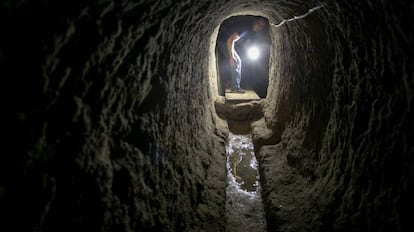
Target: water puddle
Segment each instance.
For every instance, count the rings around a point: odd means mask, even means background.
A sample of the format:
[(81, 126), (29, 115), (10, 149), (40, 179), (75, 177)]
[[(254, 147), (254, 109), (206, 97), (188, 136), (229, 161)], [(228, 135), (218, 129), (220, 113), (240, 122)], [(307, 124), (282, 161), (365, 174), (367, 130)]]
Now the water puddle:
[(233, 184), (239, 185), (241, 190), (244, 190), (248, 192), (257, 192), (259, 185), (259, 181), (258, 164), (254, 153), (254, 149), (250, 133), (247, 135), (237, 135), (230, 133), (229, 138), (229, 142), (226, 148), (227, 158), (227, 165), (228, 171), (232, 176), (232, 181), (236, 181)]
[(227, 159), (227, 173), (228, 185), (226, 191), (226, 195), (227, 231), (254, 231), (252, 232), (266, 231), (266, 226), (262, 202), (258, 167), (258, 163), (255, 157), (254, 148), (250, 134), (237, 134), (229, 133), (228, 143), (226, 147)]

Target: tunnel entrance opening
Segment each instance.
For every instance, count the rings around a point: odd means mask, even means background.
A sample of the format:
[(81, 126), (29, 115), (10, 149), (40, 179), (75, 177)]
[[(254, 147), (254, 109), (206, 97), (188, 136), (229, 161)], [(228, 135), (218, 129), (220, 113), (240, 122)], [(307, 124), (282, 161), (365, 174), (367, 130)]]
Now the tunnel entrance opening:
[[(268, 19), (260, 16), (243, 15), (241, 16), (233, 16), (223, 21), (219, 27), (215, 50), (216, 58), (218, 94), (227, 98), (238, 99), (248, 98), (250, 100), (255, 100), (266, 97), (269, 80), (269, 63), (271, 43), (270, 36), (268, 30), (269, 26)], [(235, 62), (230, 61), (232, 56)], [(238, 91), (240, 87), (243, 91)]]
[[(227, 128), (228, 136), (226, 140), (226, 167), (227, 173), (226, 200), (226, 230), (247, 231), (266, 231), (267, 224), (262, 201), (259, 168), (254, 149), (251, 128), (253, 122), (263, 117), (262, 98), (266, 98), (269, 84), (269, 78), (271, 39), (269, 32), (269, 20), (264, 17), (254, 16), (254, 12), (249, 12), (245, 15), (231, 16), (217, 26), (211, 38), (209, 71), (210, 90), (213, 97), (214, 107), (218, 117), (226, 121)], [(235, 84), (237, 79), (231, 73), (236, 74), (236, 64), (232, 68), (226, 39), (231, 31), (237, 31), (238, 40), (232, 43), (242, 65), (238, 66), (241, 76), (238, 87), (244, 90), (243, 92), (238, 91), (230, 84)], [(258, 31), (256, 25), (258, 21), (262, 22)]]

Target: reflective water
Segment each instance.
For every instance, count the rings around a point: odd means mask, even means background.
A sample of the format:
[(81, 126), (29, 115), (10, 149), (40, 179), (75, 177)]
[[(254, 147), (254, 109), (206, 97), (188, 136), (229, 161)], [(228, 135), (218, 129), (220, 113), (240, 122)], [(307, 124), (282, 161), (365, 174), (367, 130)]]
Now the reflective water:
[(256, 161), (252, 140), (250, 134), (237, 134), (229, 133), (228, 143), (226, 147), (227, 159), (227, 171), (228, 185), (226, 191), (226, 195), (227, 199), (226, 203), (227, 219), (227, 231), (241, 231), (245, 232), (250, 231), (266, 231), (266, 226), (262, 202), (257, 159)]
[(257, 161), (255, 157), (253, 144), (250, 134), (246, 135), (237, 135), (230, 133), (229, 138), (229, 142), (226, 148), (227, 156), (227, 167), (229, 172), (232, 176), (235, 182), (237, 182), (233, 184), (239, 185), (241, 189), (250, 192), (254, 192), (258, 190), (259, 184), (259, 179), (258, 166)]

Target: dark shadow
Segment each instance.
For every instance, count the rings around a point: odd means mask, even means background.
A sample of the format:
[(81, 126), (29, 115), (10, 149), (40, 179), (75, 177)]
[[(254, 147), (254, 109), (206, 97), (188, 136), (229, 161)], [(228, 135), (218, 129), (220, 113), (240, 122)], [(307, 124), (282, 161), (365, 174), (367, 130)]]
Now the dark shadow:
[(250, 127), (251, 121), (239, 121), (227, 120), (229, 131), (234, 134), (241, 135), (247, 135), (251, 133), (251, 131)]
[[(268, 21), (265, 17), (247, 15), (245, 16), (234, 16), (227, 19), (220, 25), (217, 41), (216, 52), (218, 76), (218, 94), (224, 96), (225, 94), (225, 89), (231, 87), (231, 70), (227, 46), (227, 40), (229, 36), (235, 32), (239, 34), (241, 38), (235, 44), (235, 49), (241, 59), (242, 65), (240, 87), (244, 89), (250, 89), (255, 91), (259, 97), (264, 98), (267, 96), (267, 91), (269, 80), (269, 62), (271, 42), (269, 32), (268, 33), (269, 25)], [(248, 55), (248, 49), (253, 46), (257, 47), (259, 51), (259, 57), (255, 60), (250, 59)], [(253, 26), (257, 19), (261, 19), (264, 21), (264, 25), (262, 29), (254, 33)]]

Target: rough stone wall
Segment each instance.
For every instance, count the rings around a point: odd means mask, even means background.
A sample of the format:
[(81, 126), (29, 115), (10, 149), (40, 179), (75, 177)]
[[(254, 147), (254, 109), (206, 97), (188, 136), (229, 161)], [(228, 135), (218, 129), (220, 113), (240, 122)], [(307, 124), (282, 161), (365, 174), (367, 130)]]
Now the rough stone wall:
[(357, 2), (340, 3), (332, 9), (331, 20), (337, 24), (333, 45), (336, 55), (334, 59), (333, 88), (335, 100), (321, 151), (317, 172), (322, 181), (315, 185), (323, 208), (322, 221), (328, 225), (327, 230), (345, 231), (349, 230), (362, 231), (409, 231), (412, 226), (410, 212), (414, 206), (412, 198), (414, 176), (412, 171), (414, 152), (412, 141), (414, 130), (412, 106), (414, 89), (413, 62), (413, 20), (414, 4), (403, 1), (384, 2), (368, 1), (363, 3)]
[[(264, 198), (269, 220), (274, 220), (269, 226), (280, 231), (409, 231), (412, 227), (410, 220), (414, 202), (410, 198), (413, 194), (413, 149), (412, 145), (413, 129), (412, 116), (413, 78), (412, 60), (413, 28), (413, 4), (402, 1), (346, 1), (329, 1), (321, 13), (286, 25), (273, 31), (274, 47), (272, 57), (274, 64), (271, 72), (274, 77), (265, 104), (265, 116), (267, 125), (273, 130), (273, 137), (266, 142), (277, 145), (263, 146), (259, 154), (264, 184)], [(284, 161), (288, 166), (276, 171)], [(282, 206), (281, 202), (291, 204)]]
[[(320, 134), (316, 128), (323, 128), (327, 120), (327, 106), (329, 103), (329, 97), (331, 93), (331, 76), (327, 73), (331, 73), (331, 67), (326, 66), (330, 58), (330, 50), (326, 48), (329, 41), (328, 35), (323, 30), (327, 23), (319, 18), (324, 8), (320, 10), (308, 16), (304, 19), (293, 21), (285, 24), (280, 27), (271, 27), (272, 36), (273, 42), (272, 55), (271, 59), (273, 63), (271, 72), (272, 80), (269, 89), (270, 95), (265, 102), (265, 115), (268, 126), (274, 130), (274, 142), (279, 142), (283, 133), (287, 127), (287, 123), (294, 120), (293, 118), (305, 111), (314, 118), (321, 118), (320, 122), (308, 124), (310, 131), (316, 134)], [(297, 1), (298, 6), (294, 4), (288, 5), (280, 4), (281, 9), (289, 7), (284, 14), (279, 13), (273, 16), (273, 24), (278, 23), (285, 19), (298, 15), (306, 13), (308, 9), (320, 5), (316, 3), (301, 6)], [(310, 148), (315, 145), (317, 140), (322, 138), (317, 138), (309, 134), (307, 143)]]
[[(286, 23), (280, 27), (272, 27), (272, 50), (271, 59), (273, 63), (270, 71), (272, 78), (269, 84), (268, 96), (264, 103), (264, 113), (265, 119), (252, 124), (255, 142), (255, 148), (260, 166), (264, 203), (269, 231), (318, 231), (317, 218), (315, 225), (311, 220), (320, 213), (313, 205), (314, 199), (309, 191), (315, 178), (315, 170), (318, 154), (321, 147), (325, 129), (328, 122), (332, 101), (332, 73), (333, 67), (329, 64), (334, 53), (329, 46), (330, 35), (326, 30), (330, 27), (329, 22), (324, 20), (324, 13), (329, 10), (325, 7), (302, 19)], [(311, 8), (321, 4), (315, 3), (302, 4), (298, 2), (280, 3), (281, 13), (270, 15), (272, 23), (276, 24), (287, 18), (304, 14)], [(267, 128), (263, 128), (263, 122), (272, 131), (270, 137)]]
[(216, 129), (208, 88), (207, 67), (204, 57), (208, 57), (208, 36), (214, 28), (207, 19), (209, 8), (208, 2), (179, 1), (92, 1), (85, 3), (66, 1), (52, 2), (10, 1), (1, 4), (2, 29), (1, 61), (4, 73), (7, 108), (11, 120), (3, 122), (11, 127), (6, 131), (9, 154), (2, 155), (0, 193), (2, 230), (6, 224), (23, 231), (154, 231), (223, 230), (225, 219), (225, 153), (223, 136)]

